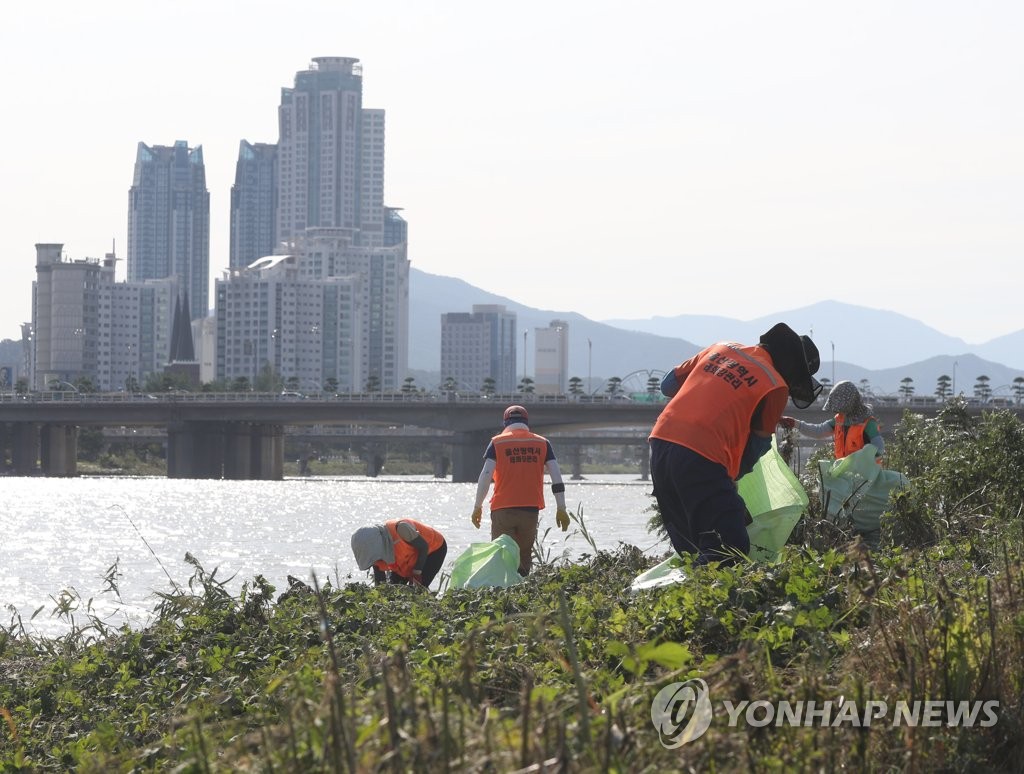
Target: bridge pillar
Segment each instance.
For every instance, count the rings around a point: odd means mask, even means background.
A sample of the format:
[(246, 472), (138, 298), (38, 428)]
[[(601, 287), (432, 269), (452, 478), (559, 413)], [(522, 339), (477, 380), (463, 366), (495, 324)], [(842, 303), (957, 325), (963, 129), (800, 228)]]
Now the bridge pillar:
[(474, 432), (462, 432), (455, 434), (452, 443), (452, 483), (466, 483), (478, 481), (483, 461), (483, 456), (488, 444), (494, 433), (490, 431), (478, 431)]
[(40, 454), (40, 425), (25, 421), (11, 424), (11, 454), (13, 471), (16, 476), (29, 476), (36, 472)]
[(364, 449), (365, 473), (366, 477), (377, 477), (383, 469), (384, 463), (384, 458), (381, 447), (375, 444), (367, 444)]
[(252, 429), (251, 460), (251, 477), (260, 480), (283, 480), (284, 440), (283, 424), (255, 424)]
[(41, 468), (44, 475), (54, 477), (74, 477), (77, 473), (77, 427), (73, 425), (57, 424), (45, 424), (42, 429), (40, 436), (40, 456)]
[(224, 449), (223, 430), (222, 423), (194, 422), (180, 422), (169, 425), (167, 429), (167, 476), (171, 478), (217, 479), (222, 477)]
[(569, 458), (571, 469), (571, 480), (583, 480), (582, 469), (582, 445), (576, 444), (569, 447)]
[(640, 470), (641, 480), (646, 481), (650, 478), (650, 446), (646, 444), (640, 449)]
[(278, 480), (283, 479), (283, 426), (275, 424), (262, 424), (210, 422), (180, 422), (167, 427), (167, 473), (170, 478), (218, 479), (223, 477), (235, 480), (251, 479)]
[(232, 422), (226, 426), (224, 438), (224, 478), (231, 480), (247, 480), (252, 478), (252, 464), (253, 452), (252, 427), (249, 423), (239, 422)]
[(168, 478), (191, 478), (191, 463), (193, 444), (193, 435), (185, 429), (183, 424), (169, 424), (167, 428), (167, 448), (166, 457)]
[(451, 460), (444, 448), (432, 448), (432, 457), (434, 472), (434, 478), (447, 478), (451, 464)]
[(194, 437), (192, 469), (192, 478), (207, 479), (219, 479), (223, 477), (225, 450), (225, 427), (223, 423), (197, 422), (194, 428)]
[(196, 430), (192, 423), (177, 422), (167, 426), (167, 478), (196, 478), (194, 471), (194, 464), (197, 443)]

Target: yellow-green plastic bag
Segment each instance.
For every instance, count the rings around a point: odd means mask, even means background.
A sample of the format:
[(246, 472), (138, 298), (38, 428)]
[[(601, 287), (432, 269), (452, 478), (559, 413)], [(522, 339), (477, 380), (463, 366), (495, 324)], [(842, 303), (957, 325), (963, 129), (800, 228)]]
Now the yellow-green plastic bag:
[(818, 462), (823, 487), (822, 498), (829, 518), (837, 522), (849, 521), (855, 532), (863, 536), (870, 547), (877, 548), (880, 533), (880, 519), (888, 504), (891, 493), (895, 489), (907, 487), (909, 480), (900, 472), (883, 468), (875, 462), (877, 447), (867, 443), (863, 448), (839, 460)]
[(798, 479), (778, 451), (774, 435), (771, 449), (760, 458), (751, 471), (737, 482), (737, 487), (754, 521), (747, 528), (750, 544), (749, 555), (751, 559), (772, 562), (785, 544), (808, 504), (808, 497)]
[(473, 543), (455, 559), (449, 582), (449, 588), (475, 588), (487, 586), (506, 587), (523, 582), (518, 572), (520, 560), (518, 545), (512, 536), (505, 534), (489, 542)]

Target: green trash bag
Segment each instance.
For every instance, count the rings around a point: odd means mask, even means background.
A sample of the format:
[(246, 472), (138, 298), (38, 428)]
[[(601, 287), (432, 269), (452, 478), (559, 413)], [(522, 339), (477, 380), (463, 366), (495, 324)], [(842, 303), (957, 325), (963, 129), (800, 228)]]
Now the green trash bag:
[[(754, 560), (773, 561), (786, 542), (808, 503), (806, 492), (781, 455), (773, 438), (772, 447), (755, 465), (752, 471), (737, 482), (737, 489), (754, 521), (747, 528), (750, 544), (749, 557)], [(675, 553), (669, 558), (638, 576), (631, 585), (631, 592), (684, 582), (687, 577), (683, 569), (683, 559)]]
[(901, 472), (881, 468), (875, 461), (877, 447), (867, 443), (863, 448), (839, 460), (818, 462), (823, 489), (821, 498), (829, 519), (838, 524), (850, 524), (856, 534), (862, 535), (871, 548), (877, 548), (880, 534), (880, 517), (888, 506), (889, 499), (893, 490), (906, 487), (910, 482)]
[(773, 435), (771, 449), (760, 458), (750, 473), (742, 477), (737, 483), (738, 492), (745, 502), (753, 520), (747, 528), (750, 544), (749, 555), (751, 559), (772, 562), (785, 544), (808, 504), (808, 497), (798, 479), (778, 451), (776, 441)]
[(520, 561), (518, 545), (512, 536), (505, 534), (492, 541), (481, 543), (473, 543), (455, 559), (449, 582), (449, 588), (475, 588), (487, 586), (507, 587), (523, 582), (518, 570)]

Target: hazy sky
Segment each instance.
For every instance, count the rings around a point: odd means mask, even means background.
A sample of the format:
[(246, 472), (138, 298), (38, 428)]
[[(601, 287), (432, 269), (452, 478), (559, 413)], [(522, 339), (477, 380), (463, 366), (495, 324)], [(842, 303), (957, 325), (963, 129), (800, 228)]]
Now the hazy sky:
[(275, 142), (280, 91), (317, 56), (356, 56), (364, 68), (364, 106), (387, 110), (385, 204), (405, 208), (413, 267), (455, 277), (530, 306), (602, 318), (716, 314), (745, 320), (830, 299), (899, 312), (974, 344), (1024, 328), (1021, 261), (1024, 245), (1024, 5), (1019, 2), (759, 2), (551, 0), (500, 4), (470, 0), (293, 0), (287, 3), (178, 0), (174, 3), (53, 0), (6, 5), (0, 25), (3, 118), (0, 122), (0, 223), (5, 244), (0, 337), (14, 337), (29, 318), (36, 242), (62, 242), (70, 258), (100, 257), (113, 246), (125, 257), (128, 197), (137, 143), (202, 145), (211, 200), (211, 270), (218, 278), (228, 262), (229, 198), (240, 140)]

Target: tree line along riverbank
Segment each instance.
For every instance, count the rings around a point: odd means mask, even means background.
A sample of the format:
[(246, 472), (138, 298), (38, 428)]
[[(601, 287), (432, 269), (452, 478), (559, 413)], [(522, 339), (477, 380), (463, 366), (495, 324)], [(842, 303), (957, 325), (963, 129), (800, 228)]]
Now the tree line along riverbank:
[[(139, 444), (106, 439), (99, 429), (82, 428), (79, 435), (77, 469), (79, 475), (118, 476), (161, 476), (167, 473), (165, 452), (162, 443)], [(367, 474), (367, 464), (358, 451), (347, 446), (315, 445), (288, 442), (285, 449), (283, 473), (285, 477), (314, 476), (361, 476)], [(431, 452), (418, 443), (400, 440), (390, 445), (382, 457), (379, 474), (424, 476), (437, 474), (436, 462)], [(636, 449), (597, 446), (588, 450), (580, 469), (583, 475), (606, 474), (634, 474), (640, 470), (639, 462), (635, 459)]]

